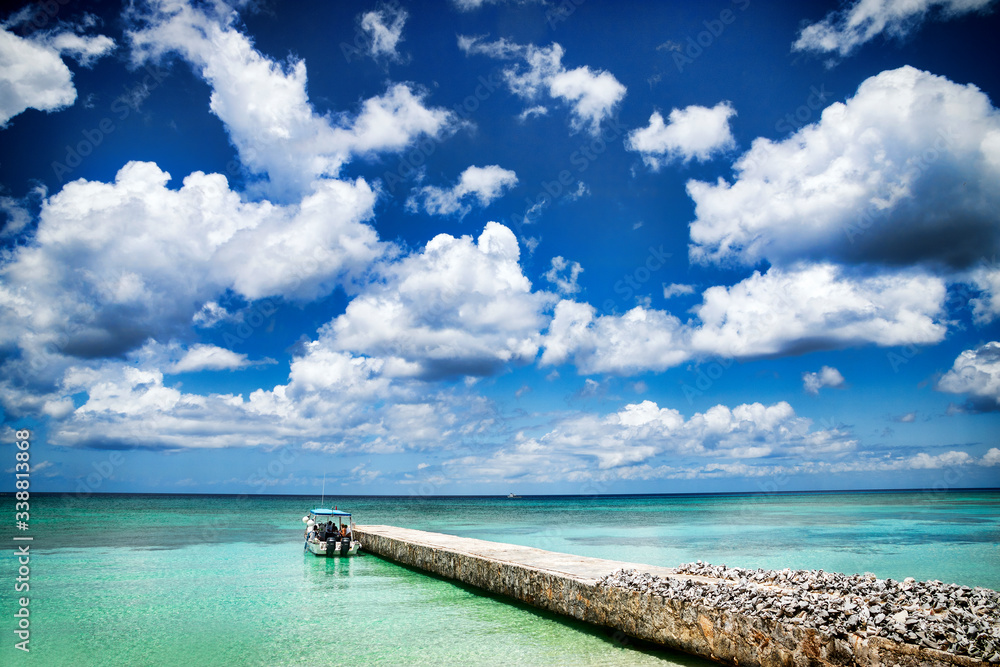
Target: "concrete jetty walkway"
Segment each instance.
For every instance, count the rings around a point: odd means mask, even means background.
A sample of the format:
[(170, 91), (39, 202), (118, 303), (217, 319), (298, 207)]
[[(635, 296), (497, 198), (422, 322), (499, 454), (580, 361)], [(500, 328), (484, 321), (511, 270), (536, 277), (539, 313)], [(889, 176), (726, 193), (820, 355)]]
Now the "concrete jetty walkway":
[(976, 667), (990, 664), (982, 660), (858, 633), (840, 639), (795, 623), (793, 619), (766, 619), (695, 603), (599, 584), (601, 578), (623, 569), (633, 569), (667, 579), (683, 579), (728, 586), (732, 581), (678, 573), (675, 569), (553, 552), (527, 547), (390, 526), (357, 526), (355, 533), (367, 553), (493, 592), (546, 610), (619, 631), (636, 638), (730, 665), (772, 667), (852, 666), (863, 667)]

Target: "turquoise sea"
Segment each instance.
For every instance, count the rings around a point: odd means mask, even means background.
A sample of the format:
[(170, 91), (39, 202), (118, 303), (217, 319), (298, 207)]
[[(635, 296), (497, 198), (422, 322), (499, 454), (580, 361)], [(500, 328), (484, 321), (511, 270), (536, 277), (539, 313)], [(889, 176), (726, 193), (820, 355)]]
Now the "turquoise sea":
[[(32, 495), (31, 534), (30, 593), (13, 593), (17, 567), (9, 521), (2, 527), (2, 610), (0, 664), (75, 665), (708, 665), (681, 655), (640, 646), (608, 632), (508, 602), (368, 556), (346, 560), (318, 558), (302, 551), (303, 514), (320, 501), (314, 496), (95, 495)], [(744, 567), (824, 569), (849, 573), (872, 572), (880, 577), (932, 579), (1000, 589), (1000, 491), (931, 491), (752, 495), (537, 497), (335, 497), (326, 504), (354, 512), (357, 524), (390, 524), (574, 553), (668, 566), (698, 560)], [(30, 654), (14, 649), (17, 597), (30, 596)], [(4, 498), (13, 513), (13, 495)]]

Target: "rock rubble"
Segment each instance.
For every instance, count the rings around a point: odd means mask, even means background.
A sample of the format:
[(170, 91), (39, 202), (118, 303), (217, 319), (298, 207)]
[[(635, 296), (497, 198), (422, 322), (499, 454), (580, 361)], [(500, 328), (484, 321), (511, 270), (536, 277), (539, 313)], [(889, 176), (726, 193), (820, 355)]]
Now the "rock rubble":
[(690, 602), (735, 613), (810, 627), (832, 637), (846, 638), (850, 634), (866, 637), (878, 636), (894, 641), (965, 655), (995, 664), (1000, 663), (1000, 594), (990, 589), (931, 581), (877, 579), (873, 574), (849, 575), (813, 570), (757, 570), (713, 565), (699, 561), (675, 568), (679, 575), (695, 575), (723, 581), (708, 583), (682, 577), (665, 578), (634, 570), (623, 569), (601, 578), (599, 585), (623, 588), (665, 598)]

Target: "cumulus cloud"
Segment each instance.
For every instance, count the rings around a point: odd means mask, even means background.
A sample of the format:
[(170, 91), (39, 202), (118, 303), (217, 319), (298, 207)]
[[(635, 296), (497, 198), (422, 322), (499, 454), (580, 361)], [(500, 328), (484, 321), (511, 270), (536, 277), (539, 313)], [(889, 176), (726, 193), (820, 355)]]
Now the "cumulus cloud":
[(819, 372), (807, 372), (802, 374), (803, 387), (806, 392), (812, 395), (817, 395), (822, 387), (840, 388), (844, 386), (845, 380), (841, 373), (835, 368), (828, 366), (823, 366)]
[[(732, 452), (748, 454), (746, 458), (728, 457), (713, 461), (710, 455), (683, 458), (648, 455), (650, 450), (640, 446), (624, 446), (614, 443), (618, 448), (610, 452), (589, 451), (582, 441), (574, 448), (555, 449), (551, 455), (546, 454), (558, 440), (520, 437), (489, 456), (470, 456), (449, 460), (445, 465), (450, 478), (476, 482), (525, 481), (544, 483), (567, 481), (584, 483), (584, 489), (601, 490), (607, 482), (662, 479), (667, 480), (784, 478), (803, 475), (818, 476), (906, 471), (937, 470), (961, 467), (1000, 465), (1000, 449), (993, 448), (980, 458), (963, 451), (950, 451), (935, 455), (922, 452), (916, 454), (889, 457), (880, 452), (857, 451), (855, 441), (846, 431), (835, 430), (813, 431), (800, 439), (804, 446), (788, 448), (796, 451), (807, 450), (811, 441), (821, 442), (840, 452), (849, 452), (851, 456), (833, 460), (806, 459), (797, 454), (764, 456), (767, 446), (755, 445)], [(783, 442), (781, 437), (772, 437), (772, 441)], [(599, 483), (592, 487), (587, 482)], [(639, 462), (628, 463), (631, 458)]]
[(343, 165), (354, 157), (406, 148), (420, 135), (438, 136), (452, 126), (454, 115), (444, 109), (424, 107), (424, 94), (405, 84), (392, 84), (384, 94), (365, 100), (356, 114), (319, 115), (313, 108), (306, 93), (306, 64), (300, 60), (290, 60), (284, 65), (256, 51), (249, 38), (234, 28), (237, 15), (222, 4), (196, 9), (184, 2), (153, 1), (143, 28), (128, 33), (133, 46), (133, 60), (137, 63), (179, 53), (212, 87), (210, 110), (222, 120), (245, 168), (267, 177), (269, 195), (294, 198), (309, 190), (318, 177), (336, 177)]
[(396, 48), (402, 39), (402, 33), (408, 14), (405, 9), (397, 5), (388, 5), (379, 9), (362, 14), (361, 27), (368, 35), (370, 40), (369, 53), (373, 58), (378, 59), (383, 57), (392, 60), (401, 60)]
[(592, 305), (566, 300), (559, 301), (542, 342), (544, 349), (540, 362), (544, 367), (573, 361), (582, 374), (602, 373), (627, 374), (649, 371), (662, 371), (696, 357), (753, 358), (869, 344), (888, 346), (939, 343), (947, 332), (944, 317), (945, 284), (941, 279), (916, 272), (857, 277), (834, 264), (807, 264), (785, 269), (773, 267), (763, 274), (758, 272), (731, 287), (717, 286), (704, 290), (702, 303), (692, 309), (698, 318), (684, 322), (668, 312), (638, 306), (622, 315), (597, 315)]
[(798, 456), (815, 452), (841, 453), (853, 450), (858, 443), (847, 432), (835, 429), (813, 430), (811, 420), (797, 416), (788, 403), (781, 402), (768, 406), (758, 403), (737, 405), (734, 409), (720, 404), (686, 419), (675, 409), (661, 407), (653, 401), (645, 400), (604, 416), (585, 414), (562, 418), (544, 435), (533, 439), (521, 435), (488, 457), (465, 457), (447, 462), (446, 467), (464, 476), (485, 480), (526, 478), (535, 481), (579, 480), (594, 479), (593, 475), (607, 473), (624, 479), (636, 474), (636, 465), (655, 464), (664, 455), (689, 463), (700, 458), (709, 458), (721, 465), (730, 460), (745, 461), (780, 456)]
[(471, 211), (472, 206), (466, 202), (473, 198), (480, 206), (485, 207), (502, 195), (504, 191), (516, 185), (518, 180), (514, 171), (504, 169), (495, 164), (484, 167), (471, 166), (463, 171), (457, 184), (447, 189), (434, 186), (425, 186), (407, 200), (407, 208), (412, 211), (416, 211), (422, 202), (423, 207), (426, 212), (433, 215), (448, 215), (457, 214), (462, 218)]
[(88, 399), (66, 419), (53, 425), (50, 441), (57, 446), (84, 447), (99, 449), (143, 448), (158, 449), (210, 448), (275, 445), (273, 428), (260, 428), (264, 420), (243, 408), (243, 397), (228, 395), (203, 396), (183, 393), (175, 388), (164, 386), (161, 371), (132, 368), (110, 363), (97, 370), (71, 369), (64, 381), (65, 389), (87, 393)]
[(490, 222), (476, 241), (469, 236), (457, 238), (442, 233), (434, 238), (422, 250), (380, 269), (384, 279), (367, 287), (348, 305), (345, 312), (324, 329), (323, 339), (332, 349), (385, 358), (389, 375), (429, 377), (477, 376), (492, 374), (507, 365), (531, 362), (537, 354), (541, 330), (554, 297), (546, 292), (534, 292), (520, 268), (518, 243), (512, 232), (500, 223)]
[(982, 465), (991, 466), (1000, 465), (1000, 449), (996, 448), (991, 448), (984, 456), (982, 460)]
[[(308, 342), (291, 362), (287, 383), (248, 394), (191, 394), (169, 384), (157, 364), (177, 352), (176, 346), (149, 345), (121, 360), (103, 360), (98, 363), (70, 366), (62, 376), (57, 396), (86, 398), (78, 407), (70, 405), (50, 422), (49, 442), (57, 446), (103, 449), (183, 449), (196, 448), (289, 447), (331, 452), (347, 451), (384, 453), (451, 446), (476, 438), (494, 422), (491, 409), (482, 399), (428, 386), (420, 381), (386, 377), (384, 360), (334, 351), (318, 340)], [(203, 359), (214, 355), (205, 348), (200, 353)]]
[(835, 54), (844, 57), (860, 46), (882, 34), (891, 37), (902, 38), (922, 22), (930, 14), (945, 20), (958, 17), (973, 12), (987, 10), (994, 0), (914, 0), (903, 2), (896, 0), (856, 0), (853, 4), (841, 10), (830, 12), (822, 21), (804, 26), (793, 46), (793, 50)]
[(736, 179), (734, 183), (690, 181), (686, 187), (695, 204), (696, 219), (691, 225), (690, 259), (699, 263), (737, 261), (749, 265), (765, 260), (777, 265), (806, 259), (890, 265), (930, 264), (961, 269), (1000, 249), (1000, 191), (995, 185), (1000, 177), (1000, 113), (976, 86), (959, 84), (908, 66), (878, 74), (864, 81), (852, 99), (826, 107), (819, 121), (776, 143), (760, 137), (735, 164)]
[(570, 295), (578, 292), (580, 288), (577, 282), (579, 275), (584, 271), (578, 261), (570, 262), (561, 256), (552, 257), (551, 263), (551, 267), (544, 275), (545, 279), (554, 285), (559, 293), (565, 295)]
[(771, 267), (730, 287), (718, 286), (705, 291), (702, 304), (693, 310), (701, 321), (691, 336), (693, 353), (740, 357), (784, 354), (869, 343), (885, 346), (941, 342), (946, 331), (945, 288), (948, 282), (968, 282), (982, 291), (970, 301), (977, 323), (987, 323), (996, 316), (997, 271), (980, 259), (1000, 250), (1000, 194), (994, 185), (1000, 178), (1000, 113), (978, 88), (904, 66), (866, 79), (851, 99), (828, 106), (817, 121), (779, 142), (759, 138), (735, 164), (735, 181), (687, 182), (697, 215), (690, 227), (689, 258), (699, 263), (756, 265), (766, 261)]
[(610, 373), (623, 375), (650, 370), (659, 371), (677, 365), (690, 358), (690, 330), (674, 316), (661, 311), (637, 307), (620, 316), (612, 315), (597, 316), (593, 306), (563, 299), (556, 305), (553, 318), (543, 339), (544, 351), (540, 360), (540, 365), (559, 365), (572, 360), (581, 374)]
[(75, 103), (77, 93), (72, 81), (72, 73), (62, 60), (63, 55), (74, 57), (84, 66), (89, 66), (94, 60), (107, 54), (115, 47), (114, 41), (103, 35), (87, 36), (68, 31), (53, 33), (38, 33), (28, 38), (18, 36), (9, 31), (6, 26), (0, 26), (0, 113), (0, 128), (5, 127), (10, 119), (29, 108), (52, 112)]
[(373, 229), (364, 223), (372, 214), (376, 193), (364, 182), (325, 181), (298, 205), (244, 202), (221, 175), (197, 172), (186, 177), (178, 190), (166, 187), (171, 176), (150, 163), (133, 162), (120, 169), (113, 184), (77, 180), (43, 202), (35, 237), (6, 255), (0, 265), (0, 345), (18, 347), (27, 357), (54, 343), (63, 354), (85, 358), (121, 355), (151, 338), (164, 341), (187, 332), (192, 322), (226, 289), (252, 300), (273, 294), (299, 299), (317, 298), (361, 275), (384, 250)]
[(669, 115), (669, 122), (665, 124), (660, 112), (653, 112), (648, 126), (630, 132), (627, 138), (626, 147), (641, 154), (644, 163), (655, 171), (676, 159), (686, 163), (692, 160), (707, 161), (717, 154), (736, 146), (729, 125), (729, 119), (737, 113), (729, 102), (722, 102), (711, 108), (695, 105), (680, 109), (673, 109)]
[(932, 455), (925, 453), (919, 453), (908, 459), (904, 459), (904, 466), (910, 469), (936, 469), (974, 464), (974, 458), (968, 453), (963, 451), (951, 451), (936, 455)]
[(692, 333), (692, 348), (703, 353), (738, 357), (777, 355), (874, 343), (881, 346), (936, 343), (942, 341), (947, 330), (944, 317), (945, 283), (939, 278), (919, 273), (904, 273), (854, 277), (841, 266), (826, 264), (800, 265), (787, 269), (772, 267), (765, 274), (757, 273), (731, 287), (717, 286), (704, 290), (702, 303), (694, 309), (702, 324)]
[(1000, 342), (990, 341), (977, 348), (963, 351), (955, 360), (951, 369), (940, 378), (936, 385), (936, 390), (957, 394), (967, 394), (971, 408), (977, 411), (993, 411), (1000, 410)]
[[(459, 47), (469, 55), (482, 54), (496, 59), (521, 61), (503, 71), (504, 79), (512, 92), (530, 102), (536, 101), (545, 94), (568, 105), (572, 111), (571, 126), (576, 130), (586, 130), (595, 135), (599, 132), (601, 122), (609, 117), (626, 93), (626, 88), (609, 72), (602, 70), (595, 71), (585, 66), (568, 71), (562, 63), (564, 51), (561, 45), (554, 43), (548, 47), (538, 47), (532, 44), (521, 45), (502, 39), (489, 43), (478, 37), (459, 36)], [(528, 111), (538, 108), (534, 106)]]

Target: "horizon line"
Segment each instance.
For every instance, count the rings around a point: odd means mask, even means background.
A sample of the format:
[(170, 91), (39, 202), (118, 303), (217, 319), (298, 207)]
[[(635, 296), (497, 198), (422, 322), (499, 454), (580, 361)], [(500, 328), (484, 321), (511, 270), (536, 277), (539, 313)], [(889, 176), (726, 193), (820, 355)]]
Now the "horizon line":
[[(966, 492), (1000, 492), (1000, 486), (994, 487), (958, 487), (943, 489), (928, 487), (900, 488), (761, 491), (631, 493), (584, 494), (534, 494), (530, 493), (518, 494), (516, 498), (589, 498), (640, 497), (738, 496), (766, 496), (807, 494), (808, 495), (824, 495), (858, 493), (939, 493)], [(280, 494), (244, 493), (170, 492), (135, 491), (131, 492), (88, 492), (84, 494), (74, 491), (33, 491), (31, 495), (42, 496), (80, 495), (85, 497), (98, 496), (205, 496), (228, 497), (267, 497), (271, 498), (292, 497), (312, 497), (313, 493), (288, 493)], [(509, 498), (505, 493), (490, 494), (339, 494), (339, 497), (366, 498)], [(16, 491), (0, 491), (0, 496), (14, 495)]]

